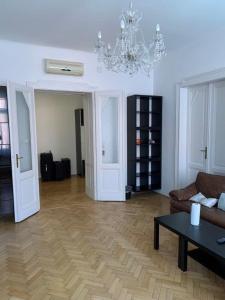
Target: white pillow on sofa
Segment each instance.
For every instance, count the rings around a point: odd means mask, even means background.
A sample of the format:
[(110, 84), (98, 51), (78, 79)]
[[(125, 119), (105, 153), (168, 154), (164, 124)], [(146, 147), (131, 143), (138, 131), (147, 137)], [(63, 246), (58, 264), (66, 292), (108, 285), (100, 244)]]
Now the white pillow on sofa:
[(199, 193), (193, 196), (188, 200), (190, 200), (194, 202), (201, 203), (202, 200), (206, 199), (206, 198), (203, 194), (199, 192)]
[(218, 208), (225, 211), (225, 193), (221, 193), (218, 203)]
[[(190, 200), (194, 202), (199, 203), (204, 206), (211, 208), (216, 205), (216, 204), (218, 201), (218, 199), (214, 198), (206, 198), (203, 194), (199, 192), (199, 193), (193, 196), (188, 200)], [(225, 198), (225, 192), (224, 194), (224, 200)], [(225, 200), (224, 201), (225, 203)], [(224, 209), (225, 211), (225, 208)]]
[(212, 208), (214, 206), (215, 206), (218, 201), (218, 199), (214, 198), (204, 198), (206, 199), (202, 199), (200, 203), (201, 204), (207, 207)]

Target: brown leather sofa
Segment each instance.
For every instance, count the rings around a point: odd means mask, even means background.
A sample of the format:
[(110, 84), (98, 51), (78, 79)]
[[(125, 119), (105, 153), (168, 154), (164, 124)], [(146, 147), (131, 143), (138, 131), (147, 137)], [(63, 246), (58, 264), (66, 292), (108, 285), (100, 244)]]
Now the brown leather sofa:
[[(197, 176), (196, 181), (185, 188), (178, 190), (174, 190), (170, 192), (171, 201), (170, 202), (170, 209), (171, 213), (175, 213), (181, 211), (190, 212), (192, 202), (188, 199), (199, 192), (208, 198), (211, 197), (215, 198), (219, 198), (221, 193), (225, 191), (225, 176), (215, 175), (199, 172)], [(209, 208), (202, 206), (201, 209), (201, 217), (206, 220), (212, 223), (221, 227), (225, 228), (225, 211), (218, 209), (217, 207)]]

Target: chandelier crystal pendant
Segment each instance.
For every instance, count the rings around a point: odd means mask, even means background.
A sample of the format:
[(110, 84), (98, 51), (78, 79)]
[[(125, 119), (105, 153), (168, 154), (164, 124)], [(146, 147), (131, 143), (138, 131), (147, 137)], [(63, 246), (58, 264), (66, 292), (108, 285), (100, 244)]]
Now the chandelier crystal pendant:
[(132, 2), (130, 2), (129, 9), (122, 14), (120, 18), (120, 33), (116, 40), (114, 48), (109, 44), (107, 44), (103, 41), (101, 32), (99, 32), (95, 48), (95, 52), (97, 53), (98, 65), (98, 70), (101, 71), (103, 66), (110, 71), (127, 73), (133, 75), (140, 71), (142, 71), (149, 76), (154, 64), (159, 62), (166, 54), (166, 50), (163, 37), (161, 33), (159, 24), (157, 24), (155, 34), (152, 41), (147, 46), (145, 42), (143, 33), (140, 27), (140, 22), (142, 19), (142, 15), (133, 8)]

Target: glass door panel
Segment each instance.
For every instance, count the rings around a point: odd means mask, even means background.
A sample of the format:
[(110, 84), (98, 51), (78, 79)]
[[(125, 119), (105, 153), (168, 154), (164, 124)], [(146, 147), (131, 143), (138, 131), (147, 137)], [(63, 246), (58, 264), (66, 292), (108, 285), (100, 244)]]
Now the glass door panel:
[(114, 164), (119, 162), (118, 155), (118, 98), (114, 97), (109, 97), (105, 98), (102, 98), (101, 109), (101, 120), (102, 142), (102, 162), (105, 164)]
[(19, 161), (20, 171), (21, 173), (32, 170), (32, 153), (31, 144), (30, 123), (30, 115), (29, 108), (26, 101), (24, 94), (20, 91), (16, 91), (17, 114), (18, 131), (19, 153), (19, 158), (18, 156)]

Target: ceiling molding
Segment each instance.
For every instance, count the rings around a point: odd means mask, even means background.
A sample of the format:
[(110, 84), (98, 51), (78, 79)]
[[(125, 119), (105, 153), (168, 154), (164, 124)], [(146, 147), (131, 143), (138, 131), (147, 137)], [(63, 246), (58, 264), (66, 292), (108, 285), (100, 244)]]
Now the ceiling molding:
[(225, 67), (223, 68), (218, 69), (208, 72), (199, 74), (182, 80), (179, 85), (181, 86), (179, 87), (184, 87), (188, 86), (195, 85), (208, 82), (220, 80), (225, 79)]

